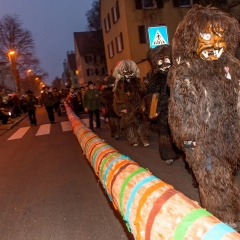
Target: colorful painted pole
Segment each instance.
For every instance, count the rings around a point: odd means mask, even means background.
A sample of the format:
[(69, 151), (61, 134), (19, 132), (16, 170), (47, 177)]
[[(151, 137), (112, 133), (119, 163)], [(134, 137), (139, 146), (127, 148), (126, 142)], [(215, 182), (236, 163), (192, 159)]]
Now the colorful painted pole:
[(101, 182), (110, 200), (122, 216), (129, 230), (137, 240), (157, 240), (161, 239), (186, 240), (232, 240), (240, 239), (240, 235), (233, 229), (219, 220), (210, 213), (199, 206), (197, 202), (191, 200), (168, 184), (153, 176), (150, 171), (141, 167), (135, 162), (127, 156), (123, 155), (111, 146), (101, 139), (93, 132), (78, 118), (67, 104), (65, 104), (69, 120), (84, 154), (93, 168), (95, 173)]

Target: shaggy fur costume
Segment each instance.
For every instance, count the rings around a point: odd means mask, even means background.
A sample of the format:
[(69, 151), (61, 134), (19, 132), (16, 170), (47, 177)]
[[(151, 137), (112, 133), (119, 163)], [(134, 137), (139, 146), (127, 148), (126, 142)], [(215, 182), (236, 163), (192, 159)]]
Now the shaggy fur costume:
[[(121, 127), (129, 144), (132, 145), (139, 144), (139, 140), (145, 145), (149, 144), (147, 118), (144, 112), (145, 106), (144, 101), (144, 97), (146, 93), (146, 89), (144, 84), (139, 77), (139, 70), (134, 62), (130, 60), (123, 60), (115, 67), (113, 75), (116, 79), (114, 94), (114, 110), (118, 116), (122, 117), (121, 123)], [(124, 113), (123, 110), (127, 110), (127, 113)]]
[(164, 57), (168, 57), (171, 61), (171, 46), (167, 45), (162, 45), (164, 46), (159, 46), (153, 49), (149, 49), (148, 58), (152, 66), (152, 70), (147, 74), (147, 82), (148, 80), (147, 89), (147, 96), (145, 97), (146, 101), (146, 112), (150, 112), (150, 107), (152, 96), (155, 92), (159, 94), (159, 99), (156, 112), (160, 114), (156, 120), (150, 119), (150, 125), (154, 127), (159, 135), (159, 152), (162, 160), (166, 160), (170, 159), (175, 160), (178, 158), (175, 145), (173, 143), (171, 136), (171, 134), (168, 123), (168, 110), (169, 90), (167, 84), (167, 79), (168, 69), (161, 69), (162, 66), (164, 66), (164, 60), (162, 65), (158, 65), (159, 60), (162, 61)]
[(113, 88), (115, 82), (115, 78), (111, 77), (113, 76), (108, 76), (106, 82), (106, 86), (102, 91), (100, 100), (102, 105), (106, 110), (106, 116), (108, 119), (109, 124), (111, 132), (111, 136), (116, 138), (117, 140), (120, 136), (120, 117), (116, 115), (116, 114), (113, 108), (113, 101), (114, 97)]
[[(239, 192), (233, 174), (240, 157), (240, 85), (240, 61), (235, 58), (234, 54), (240, 38), (240, 29), (239, 24), (233, 17), (213, 7), (202, 7), (196, 4), (188, 13), (178, 27), (173, 39), (172, 47), (174, 63), (169, 72), (168, 77), (168, 84), (170, 88), (169, 122), (174, 141), (178, 147), (184, 151), (186, 155), (186, 160), (192, 169), (197, 181), (199, 185), (199, 192), (202, 206), (224, 222), (231, 223), (238, 221), (239, 205)], [(212, 61), (207, 61), (200, 58), (196, 53), (199, 34), (205, 32), (209, 23), (214, 27), (224, 29), (223, 37), (226, 44), (226, 49), (218, 60)], [(185, 146), (183, 141), (196, 141), (196, 146), (190, 149)]]

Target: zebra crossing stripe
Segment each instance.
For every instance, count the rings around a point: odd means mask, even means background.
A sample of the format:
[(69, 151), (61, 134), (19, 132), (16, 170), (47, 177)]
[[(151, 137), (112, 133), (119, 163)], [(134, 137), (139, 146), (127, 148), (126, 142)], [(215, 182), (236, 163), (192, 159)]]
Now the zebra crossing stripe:
[(6, 140), (11, 140), (18, 139), (22, 138), (25, 133), (27, 132), (30, 127), (25, 127), (18, 129), (11, 137)]
[(61, 122), (62, 131), (64, 132), (67, 131), (71, 131), (72, 129), (71, 125), (69, 121), (63, 121), (65, 122)]
[(38, 130), (38, 131), (35, 136), (46, 135), (46, 134), (50, 134), (50, 130), (51, 124), (43, 124), (45, 125), (41, 125)]

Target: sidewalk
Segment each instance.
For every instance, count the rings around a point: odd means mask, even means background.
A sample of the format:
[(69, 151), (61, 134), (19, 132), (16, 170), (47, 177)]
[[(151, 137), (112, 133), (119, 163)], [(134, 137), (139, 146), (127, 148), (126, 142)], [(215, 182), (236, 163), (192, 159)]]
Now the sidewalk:
[(17, 124), (27, 116), (27, 113), (23, 113), (22, 115), (14, 118), (12, 118), (14, 122), (15, 123), (1, 124), (0, 125), (0, 130), (8, 130), (10, 129)]

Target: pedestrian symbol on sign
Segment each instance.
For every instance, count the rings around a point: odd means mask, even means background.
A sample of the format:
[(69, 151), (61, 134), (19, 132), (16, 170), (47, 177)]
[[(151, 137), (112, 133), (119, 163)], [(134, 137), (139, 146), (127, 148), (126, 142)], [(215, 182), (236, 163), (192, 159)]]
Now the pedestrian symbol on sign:
[(153, 45), (163, 45), (168, 43), (164, 40), (164, 38), (163, 37), (157, 29), (156, 34), (154, 40), (152, 44)]

